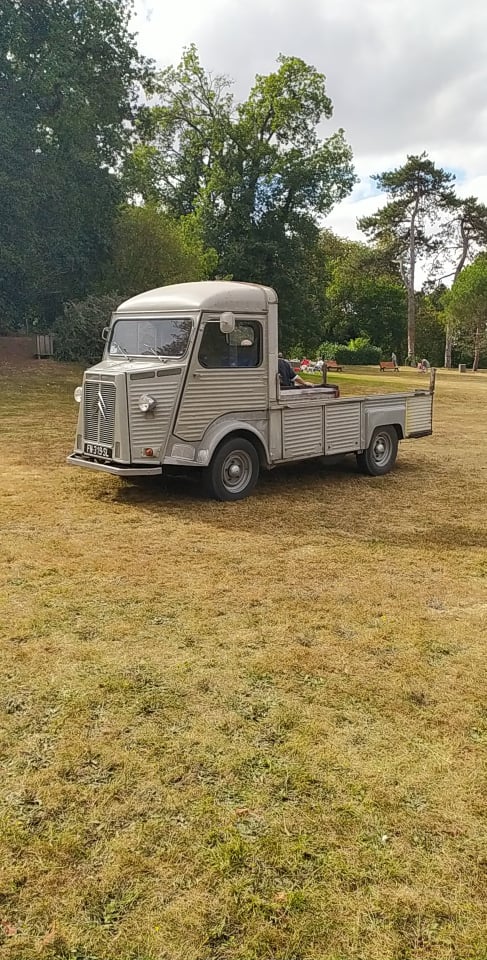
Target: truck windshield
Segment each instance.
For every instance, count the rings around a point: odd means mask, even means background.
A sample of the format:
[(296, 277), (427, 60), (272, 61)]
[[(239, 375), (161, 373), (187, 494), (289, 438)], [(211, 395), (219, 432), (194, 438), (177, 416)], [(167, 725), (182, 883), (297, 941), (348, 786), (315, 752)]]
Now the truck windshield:
[(192, 327), (192, 321), (188, 318), (139, 318), (116, 320), (111, 329), (108, 347), (108, 355), (112, 357), (117, 356), (154, 356), (172, 358), (180, 358), (186, 352)]

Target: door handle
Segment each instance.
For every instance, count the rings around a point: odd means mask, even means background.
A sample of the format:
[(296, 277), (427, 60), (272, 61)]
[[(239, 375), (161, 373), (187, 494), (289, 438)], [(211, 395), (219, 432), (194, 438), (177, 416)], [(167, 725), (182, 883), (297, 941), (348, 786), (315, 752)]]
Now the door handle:
[(193, 375), (193, 379), (201, 379), (201, 373), (197, 372), (194, 372)]

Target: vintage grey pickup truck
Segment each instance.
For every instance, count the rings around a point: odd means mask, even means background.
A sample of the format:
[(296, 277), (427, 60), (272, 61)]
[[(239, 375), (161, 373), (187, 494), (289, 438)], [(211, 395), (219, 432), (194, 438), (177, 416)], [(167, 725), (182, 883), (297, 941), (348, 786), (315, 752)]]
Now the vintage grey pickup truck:
[(432, 433), (433, 387), (401, 393), (337, 398), (335, 389), (325, 385), (306, 389), (281, 389), (278, 371), (278, 305), (275, 290), (261, 285), (236, 282), (211, 281), (180, 284), (155, 289), (129, 299), (117, 308), (105, 333), (106, 345), (102, 362), (84, 372), (83, 384), (74, 393), (80, 405), (74, 450), (67, 462), (72, 465), (125, 477), (162, 474), (169, 468), (199, 469), (209, 495), (221, 500), (237, 500), (249, 495), (257, 481), (260, 471), (293, 461), (355, 453), (360, 470), (377, 477), (388, 472), (395, 462), (399, 440), (425, 436)]

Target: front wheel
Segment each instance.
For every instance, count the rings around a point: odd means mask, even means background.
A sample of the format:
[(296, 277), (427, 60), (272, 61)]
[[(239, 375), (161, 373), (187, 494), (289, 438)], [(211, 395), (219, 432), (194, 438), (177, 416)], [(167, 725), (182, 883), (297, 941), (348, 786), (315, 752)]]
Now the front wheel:
[(391, 426), (377, 427), (373, 434), (368, 448), (362, 453), (356, 455), (358, 466), (361, 472), (365, 473), (371, 476), (379, 476), (388, 473), (392, 468), (396, 460), (398, 447), (398, 437), (396, 429)]
[(210, 464), (205, 471), (205, 485), (208, 493), (215, 499), (222, 501), (233, 501), (242, 499), (249, 495), (257, 482), (259, 474), (259, 459), (256, 449), (252, 443), (244, 438), (235, 437), (223, 443), (216, 451)]

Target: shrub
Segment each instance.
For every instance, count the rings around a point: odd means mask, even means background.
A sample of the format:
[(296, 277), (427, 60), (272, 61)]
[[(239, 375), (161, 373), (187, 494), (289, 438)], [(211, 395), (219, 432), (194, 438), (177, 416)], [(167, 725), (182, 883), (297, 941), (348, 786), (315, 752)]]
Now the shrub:
[(99, 296), (89, 296), (85, 300), (74, 302), (69, 302), (65, 305), (63, 316), (57, 320), (52, 329), (54, 337), (54, 354), (57, 359), (67, 361), (80, 361), (90, 365), (100, 360), (103, 351), (102, 332), (103, 328), (109, 324), (111, 315), (123, 299), (115, 293)]
[(335, 358), (340, 364), (355, 365), (367, 365), (378, 364), (382, 355), (381, 349), (371, 344), (368, 344), (355, 349), (349, 346), (339, 346), (336, 352)]
[(381, 349), (371, 344), (367, 337), (359, 337), (345, 345), (326, 341), (322, 343), (317, 352), (317, 356), (327, 360), (336, 359), (340, 364), (357, 365), (361, 365), (378, 364), (382, 353)]
[(337, 350), (340, 349), (340, 344), (332, 342), (326, 341), (321, 344), (316, 353), (316, 359), (323, 359), (328, 360), (335, 359)]

